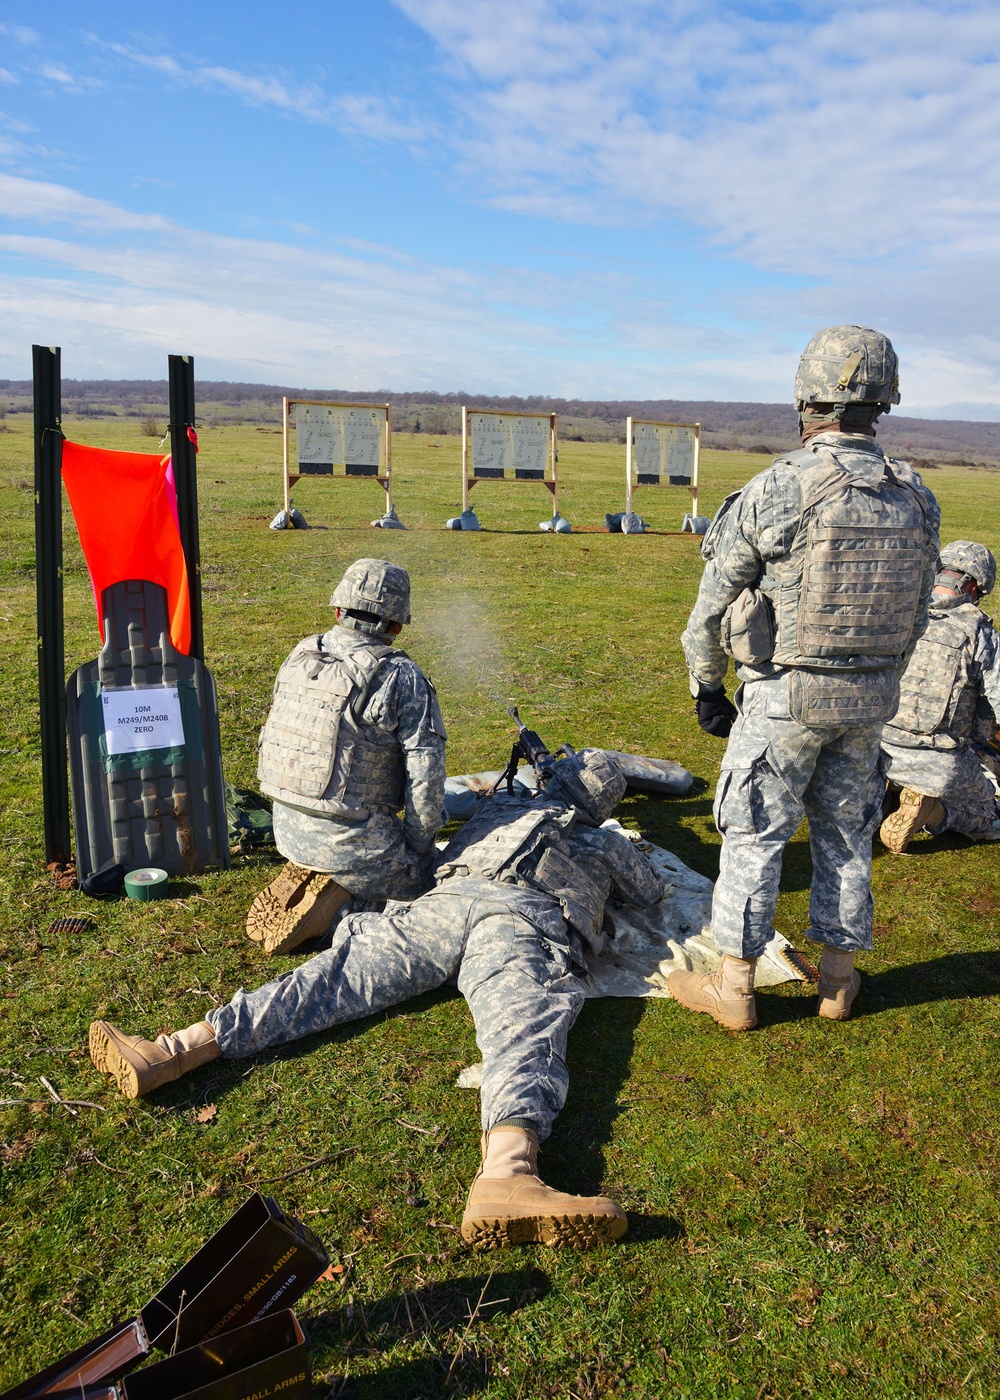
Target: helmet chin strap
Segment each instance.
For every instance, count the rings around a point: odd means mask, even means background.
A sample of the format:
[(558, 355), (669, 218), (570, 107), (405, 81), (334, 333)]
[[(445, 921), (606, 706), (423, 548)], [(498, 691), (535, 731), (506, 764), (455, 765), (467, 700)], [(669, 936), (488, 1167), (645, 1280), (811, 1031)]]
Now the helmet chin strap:
[(972, 601), (977, 601), (981, 588), (979, 581), (974, 576), (964, 572), (947, 569), (938, 572), (934, 581), (934, 588), (946, 588), (957, 594), (971, 596)]

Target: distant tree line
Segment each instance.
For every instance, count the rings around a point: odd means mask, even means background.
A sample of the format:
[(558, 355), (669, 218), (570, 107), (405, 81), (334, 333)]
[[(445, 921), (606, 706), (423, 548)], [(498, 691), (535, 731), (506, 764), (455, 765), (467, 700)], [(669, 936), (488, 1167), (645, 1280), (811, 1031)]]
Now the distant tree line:
[[(461, 405), (515, 412), (557, 412), (563, 440), (624, 441), (626, 417), (702, 424), (702, 441), (707, 447), (775, 454), (797, 445), (796, 414), (790, 404), (677, 400), (598, 401), (530, 396), (486, 396), (457, 391), (452, 393), (314, 389), (235, 382), (198, 380), (197, 389), (200, 419), (206, 424), (280, 423), (282, 397), (392, 404), (394, 430), (442, 435), (459, 433)], [(928, 468), (938, 462), (990, 466), (1000, 466), (1000, 423), (906, 418), (893, 414), (881, 422), (878, 436), (889, 451)], [(140, 419), (143, 431), (152, 437), (158, 424), (167, 425), (167, 380), (62, 380), (63, 412), (80, 416), (119, 416)], [(30, 412), (32, 388), (30, 381), (0, 380), (0, 413)]]

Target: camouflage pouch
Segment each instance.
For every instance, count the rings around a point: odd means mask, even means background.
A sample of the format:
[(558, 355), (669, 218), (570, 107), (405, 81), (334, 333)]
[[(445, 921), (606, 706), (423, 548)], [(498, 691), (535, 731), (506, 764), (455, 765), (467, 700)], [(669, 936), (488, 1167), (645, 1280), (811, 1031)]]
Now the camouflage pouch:
[(227, 779), (224, 783), (228, 826), (228, 836), (230, 844), (251, 847), (274, 844), (273, 824), (271, 806), (267, 800), (252, 790), (235, 787)]
[(899, 700), (899, 681), (895, 670), (855, 672), (845, 670), (824, 672), (793, 668), (788, 673), (788, 694), (791, 717), (798, 723), (814, 728), (883, 723), (894, 715)]
[(745, 588), (723, 614), (721, 628), (721, 644), (725, 652), (739, 663), (756, 664), (772, 659), (775, 646), (775, 625), (773, 607), (767, 595), (757, 588)]

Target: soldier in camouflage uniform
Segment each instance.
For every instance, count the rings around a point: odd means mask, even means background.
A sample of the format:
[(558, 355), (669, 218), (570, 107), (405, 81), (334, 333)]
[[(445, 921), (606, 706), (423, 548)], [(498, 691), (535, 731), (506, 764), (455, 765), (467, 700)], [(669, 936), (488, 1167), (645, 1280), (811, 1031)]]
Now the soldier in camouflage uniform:
[(976, 752), (980, 728), (984, 739), (994, 737), (1000, 712), (1000, 635), (977, 603), (994, 588), (997, 564), (991, 552), (981, 544), (959, 539), (942, 550), (927, 623), (902, 676), (900, 706), (882, 736), (883, 762), (889, 781), (901, 789), (899, 808), (884, 821), (879, 836), (890, 852), (904, 853), (916, 832), (926, 828), (935, 836), (953, 830), (975, 841), (1000, 841), (1000, 824), (994, 787)]
[(383, 914), (351, 913), (340, 923), (331, 947), (253, 993), (241, 989), (226, 1006), (210, 1011), (206, 1022), (149, 1041), (126, 1035), (104, 1021), (92, 1024), (90, 1052), (97, 1069), (113, 1074), (123, 1093), (136, 1098), (215, 1057), (239, 1058), (381, 1011), (455, 978), (472, 1011), (482, 1058), (483, 1164), (471, 1191), (461, 1230), (468, 1241), (489, 1246), (535, 1241), (587, 1245), (620, 1237), (627, 1223), (621, 1209), (606, 1197), (582, 1198), (551, 1191), (537, 1176), (537, 1149), (564, 1103), (568, 1085), (565, 1055), (568, 1034), (584, 1001), (585, 954), (604, 947), (603, 910), (608, 897), (643, 906), (654, 903), (663, 892), (662, 878), (624, 835), (600, 827), (626, 790), (618, 762), (602, 750), (586, 750), (558, 762), (545, 790), (533, 798), (489, 797), (441, 854), (437, 887), (412, 903), (389, 903)]
[[(725, 501), (703, 541), (704, 575), (682, 640), (700, 727), (729, 741), (715, 798), (715, 820), (724, 840), (711, 917), (714, 939), (726, 956), (716, 974), (673, 973), (667, 983), (677, 1001), (735, 1031), (757, 1025), (753, 988), (755, 962), (772, 935), (784, 847), (807, 815), (813, 866), (809, 936), (822, 944), (818, 1012), (828, 1018), (845, 1020), (861, 983), (853, 965), (856, 951), (872, 947), (871, 847), (884, 785), (878, 769), (880, 729), (897, 707), (901, 664), (926, 619), (938, 548), (939, 507), (910, 465), (886, 457), (874, 439), (878, 416), (899, 400), (896, 356), (888, 339), (872, 329), (839, 325), (816, 334), (800, 360), (795, 389), (803, 448), (782, 457)], [(726, 697), (723, 684), (730, 656), (738, 662), (737, 708)]]
[(306, 638), (292, 651), (278, 673), (271, 710), (260, 735), (258, 776), (264, 793), (273, 799), (274, 841), (289, 863), (254, 902), (248, 915), (247, 931), (268, 953), (285, 952), (326, 930), (338, 908), (351, 896), (363, 901), (414, 898), (432, 885), (433, 840), (441, 824), (445, 776), (445, 731), (435, 691), (416, 663), (390, 644), (410, 618), (410, 580), (405, 570), (384, 560), (362, 559), (350, 565), (331, 597), (337, 625), (323, 635)]

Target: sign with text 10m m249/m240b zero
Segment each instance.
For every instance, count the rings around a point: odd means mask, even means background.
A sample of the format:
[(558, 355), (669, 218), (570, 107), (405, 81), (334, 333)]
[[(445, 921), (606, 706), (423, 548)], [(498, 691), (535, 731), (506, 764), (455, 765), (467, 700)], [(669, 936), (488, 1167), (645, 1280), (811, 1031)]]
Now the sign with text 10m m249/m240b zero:
[(184, 734), (178, 690), (176, 686), (143, 688), (104, 689), (102, 694), (105, 733), (108, 753), (112, 755), (184, 746)]

